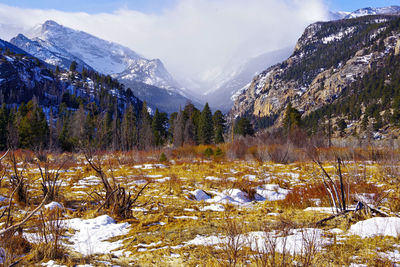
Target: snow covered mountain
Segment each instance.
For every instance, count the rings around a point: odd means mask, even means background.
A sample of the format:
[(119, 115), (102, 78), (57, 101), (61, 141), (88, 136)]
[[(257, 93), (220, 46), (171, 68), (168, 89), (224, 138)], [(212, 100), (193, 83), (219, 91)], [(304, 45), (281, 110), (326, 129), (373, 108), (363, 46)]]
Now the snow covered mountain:
[(10, 40), (11, 43), (20, 48), (41, 59), (47, 63), (54, 66), (58, 66), (63, 69), (68, 69), (73, 61), (77, 62), (79, 72), (84, 68), (89, 70), (93, 70), (93, 68), (85, 63), (84, 61), (77, 57), (71, 54), (67, 51), (62, 48), (54, 46), (48, 42), (38, 38), (31, 40), (22, 34), (20, 34)]
[(78, 62), (78, 70), (85, 68), (109, 75), (125, 83), (133, 84), (141, 83), (165, 89), (168, 93), (162, 95), (170, 95), (168, 99), (157, 99), (156, 91), (153, 92), (139, 92), (134, 90), (144, 90), (145, 86), (139, 86), (136, 88), (131, 88), (136, 95), (144, 95), (150, 97), (142, 99), (151, 103), (150, 99), (155, 99), (169, 103), (169, 110), (177, 110), (180, 108), (175, 103), (174, 96), (178, 96), (185, 98), (185, 101), (190, 101), (178, 84), (169, 73), (159, 59), (150, 60), (145, 58), (128, 48), (121, 45), (98, 38), (85, 32), (75, 30), (61, 25), (53, 21), (49, 20), (42, 24), (35, 27), (24, 35), (20, 34), (16, 37), (12, 38), (10, 42), (40, 59), (52, 65), (57, 65), (62, 68), (68, 69), (72, 61)]
[(4, 50), (8, 50), (7, 49), (13, 52), (14, 53), (23, 55), (32, 56), (24, 50), (8, 42), (1, 39), (0, 40), (0, 49), (6, 51)]
[(333, 20), (348, 19), (360, 17), (370, 15), (390, 15), (399, 14), (400, 12), (400, 6), (387, 6), (389, 7), (373, 8), (369, 7), (360, 9), (357, 10), (352, 12), (340, 11), (330, 11), (329, 14), (329, 20)]
[(84, 78), (81, 74), (67, 71), (58, 73), (51, 70), (48, 64), (39, 60), (31, 55), (10, 43), (0, 39), (0, 105), (5, 104), (13, 106), (29, 102), (34, 96), (39, 105), (48, 111), (52, 108), (55, 112), (61, 103), (65, 103), (70, 108), (77, 109), (80, 103), (75, 100), (78, 98), (85, 104), (92, 102), (100, 103), (102, 97), (113, 97), (116, 101), (120, 110), (124, 110), (127, 105), (131, 104), (137, 113), (142, 109), (143, 102), (133, 95), (130, 95), (120, 84), (115, 82), (107, 84), (103, 84), (104, 88), (103, 95), (99, 94), (99, 83), (95, 77), (99, 77), (100, 74), (93, 72)]
[(358, 17), (370, 15), (389, 15), (400, 14), (400, 6), (387, 6), (389, 7), (373, 8), (369, 7), (356, 10), (357, 11), (352, 12), (344, 17), (346, 19), (356, 18)]

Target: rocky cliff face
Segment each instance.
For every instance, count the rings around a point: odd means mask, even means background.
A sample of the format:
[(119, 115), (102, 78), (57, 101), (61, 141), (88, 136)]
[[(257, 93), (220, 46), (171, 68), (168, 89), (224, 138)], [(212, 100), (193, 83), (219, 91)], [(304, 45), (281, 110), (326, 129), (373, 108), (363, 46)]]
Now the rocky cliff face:
[(264, 71), (255, 77), (248, 89), (239, 95), (230, 113), (230, 119), (245, 116), (257, 118), (268, 117), (277, 117), (274, 125), (278, 125), (282, 122), (283, 111), (289, 102), (305, 115), (335, 101), (349, 85), (366, 75), (372, 66), (383, 64), (387, 56), (399, 52), (400, 36), (400, 29), (393, 31), (393, 27), (388, 30), (389, 26), (399, 20), (399, 16), (369, 16), (355, 19), (316, 23), (308, 26), (298, 41), (294, 52), (289, 59)]

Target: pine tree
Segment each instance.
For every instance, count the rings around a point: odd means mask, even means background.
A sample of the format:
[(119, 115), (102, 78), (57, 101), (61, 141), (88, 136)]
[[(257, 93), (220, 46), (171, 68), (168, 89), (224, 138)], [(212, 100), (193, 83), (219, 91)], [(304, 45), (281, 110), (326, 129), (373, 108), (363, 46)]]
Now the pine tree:
[(60, 70), (59, 66), (56, 66), (55, 73), (56, 76), (58, 76), (60, 72)]
[(139, 149), (145, 150), (149, 149), (153, 146), (154, 142), (154, 138), (152, 130), (151, 125), (152, 120), (150, 114), (149, 114), (146, 102), (144, 102), (143, 105), (140, 118), (139, 127), (139, 142), (138, 140)]
[(49, 120), (49, 147), (52, 151), (55, 147), (55, 138), (56, 140), (55, 132), (54, 117), (52, 108), (50, 109)]
[(218, 110), (214, 113), (213, 118), (213, 123), (215, 135), (214, 138), (214, 143), (216, 144), (223, 143), (224, 141), (223, 132), (224, 134), (225, 124), (226, 122), (222, 113), (220, 110)]
[(72, 151), (74, 147), (73, 140), (71, 140), (71, 136), (70, 132), (71, 132), (70, 126), (70, 122), (69, 117), (65, 117), (60, 124), (61, 125), (61, 129), (60, 133), (58, 137), (58, 141), (62, 150), (65, 151)]
[(85, 81), (88, 75), (88, 73), (86, 69), (84, 68), (82, 68), (82, 72), (81, 73), (83, 82), (84, 81)]
[(185, 144), (195, 145), (196, 143), (196, 128), (193, 122), (193, 120), (194, 119), (190, 118), (188, 120), (187, 118), (184, 128), (183, 138)]
[(214, 133), (212, 115), (211, 111), (207, 102), (201, 113), (199, 123), (199, 142), (202, 144), (211, 144), (213, 141)]
[(8, 116), (7, 135), (7, 148), (14, 149), (16, 149), (19, 145), (19, 138), (17, 122), (21, 121), (20, 120), (19, 116), (17, 115), (18, 113), (16, 108), (14, 108), (9, 110)]
[(72, 72), (76, 72), (77, 66), (77, 62), (76, 61), (72, 61), (70, 65), (69, 71), (70, 70)]
[(170, 116), (168, 122), (169, 126), (168, 131), (168, 136), (171, 143), (173, 143), (174, 133), (174, 129), (175, 125), (174, 124), (178, 115), (178, 112), (173, 112)]
[(18, 124), (19, 144), (24, 148), (30, 148), (30, 149), (47, 146), (48, 142), (48, 131), (49, 133), (47, 122), (43, 110), (36, 105), (35, 101), (29, 101), (26, 106), (21, 106), (19, 111), (19, 115), (20, 119)]
[(125, 150), (132, 150), (136, 145), (137, 133), (136, 122), (136, 118), (132, 105), (129, 105), (126, 110), (123, 117), (121, 128), (121, 135), (122, 149)]
[(369, 120), (367, 115), (365, 113), (361, 122), (361, 129), (362, 131), (366, 131), (368, 127), (369, 123)]
[(5, 105), (6, 104), (3, 104), (0, 110), (0, 150), (6, 150), (7, 148), (8, 126), (8, 114), (9, 112)]
[(112, 127), (112, 150), (117, 151), (115, 150), (120, 150), (121, 146), (120, 147), (121, 140), (120, 142), (121, 137), (120, 128), (121, 128), (119, 116), (118, 108), (116, 107), (113, 114)]
[(340, 135), (342, 138), (345, 134), (345, 129), (347, 128), (347, 124), (344, 119), (340, 119), (338, 123), (338, 127), (340, 134)]
[(97, 135), (97, 143), (99, 148), (103, 150), (104, 150), (108, 149), (111, 143), (112, 139), (112, 117), (110, 113), (108, 112), (104, 112), (104, 113), (98, 116), (97, 119), (97, 130), (98, 128)]
[(244, 117), (242, 117), (235, 123), (234, 132), (237, 135), (245, 136), (250, 135), (250, 136), (254, 135), (254, 131), (253, 127), (250, 122), (250, 120)]
[(152, 130), (154, 137), (154, 144), (157, 146), (162, 146), (164, 143), (167, 136), (166, 124), (168, 119), (166, 113), (160, 113), (157, 108), (156, 111), (153, 117), (152, 122)]
[(293, 108), (291, 103), (289, 103), (286, 109), (285, 114), (283, 121), (283, 126), (286, 131), (290, 131), (292, 128), (296, 127), (300, 127), (302, 123), (301, 120), (301, 114), (297, 109)]

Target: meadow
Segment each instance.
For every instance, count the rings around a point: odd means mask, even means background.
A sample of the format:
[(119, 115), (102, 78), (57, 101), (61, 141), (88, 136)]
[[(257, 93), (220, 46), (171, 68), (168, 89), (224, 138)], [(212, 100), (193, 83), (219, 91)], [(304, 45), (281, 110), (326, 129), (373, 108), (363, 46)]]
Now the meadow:
[[(139, 151), (119, 152), (84, 151), (80, 153), (62, 153), (17, 150), (8, 152), (1, 162), (0, 198), (1, 202), (1, 260), (4, 266), (14, 265), (47, 266), (306, 266), (395, 266), (400, 263), (400, 190), (398, 186), (400, 179), (400, 151), (392, 147), (367, 147), (361, 148), (337, 147), (309, 150), (298, 150), (272, 145), (247, 146), (244, 142), (217, 146), (188, 146), (143, 152)], [(334, 188), (344, 190), (336, 196)]]

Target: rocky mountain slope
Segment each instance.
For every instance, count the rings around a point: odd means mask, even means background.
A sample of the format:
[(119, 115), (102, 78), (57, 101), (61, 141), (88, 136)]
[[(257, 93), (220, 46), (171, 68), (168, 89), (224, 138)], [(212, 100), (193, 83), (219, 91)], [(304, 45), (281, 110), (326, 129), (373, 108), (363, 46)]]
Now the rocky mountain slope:
[[(225, 68), (229, 71), (223, 72), (213, 83), (210, 90), (204, 95), (205, 100), (209, 102), (212, 107), (220, 109), (225, 112), (228, 112), (231, 108), (238, 95), (239, 95), (248, 88), (253, 77), (269, 67), (288, 58), (294, 50), (291, 48), (287, 48), (280, 50), (266, 53), (254, 58), (252, 58), (237, 67), (230, 70), (230, 67)], [(391, 7), (375, 8), (365, 8), (357, 10), (353, 12), (345, 12), (341, 11), (337, 12), (330, 12), (328, 19), (331, 20), (336, 20), (356, 18), (367, 15), (380, 15), (385, 14), (387, 15), (400, 13), (400, 6), (389, 6)]]
[(52, 109), (56, 111), (59, 105), (64, 102), (68, 108), (78, 108), (80, 103), (86, 104), (90, 102), (100, 103), (102, 98), (109, 97), (116, 99), (122, 111), (128, 104), (132, 104), (137, 112), (141, 109), (143, 102), (133, 95), (128, 93), (121, 84), (106, 77), (94, 72), (90, 72), (84, 76), (77, 72), (55, 72), (44, 63), (28, 54), (24, 51), (5, 41), (0, 40), (0, 46), (1, 50), (0, 57), (0, 104), (5, 104), (11, 106), (18, 105), (23, 102), (26, 103), (35, 97), (39, 104), (47, 110)]
[(370, 73), (371, 69), (376, 66), (383, 66), (389, 57), (399, 53), (400, 45), (400, 20), (398, 16), (378, 15), (380, 16), (367, 16), (353, 19), (315, 23), (307, 27), (297, 44), (294, 52), (289, 59), (266, 70), (255, 77), (248, 89), (239, 95), (230, 113), (230, 119), (245, 116), (253, 117), (265, 122), (261, 127), (281, 124), (284, 108), (291, 102), (293, 106), (302, 112), (304, 117), (317, 110), (336, 101), (340, 101), (341, 95), (354, 83)]
[[(148, 87), (143, 85), (130, 88), (135, 94), (147, 96), (143, 99), (150, 102), (155, 99), (159, 102), (167, 102), (165, 111), (175, 111), (179, 109), (174, 97), (185, 98), (185, 102), (190, 100), (179, 87), (179, 85), (168, 72), (161, 61), (157, 59), (150, 60), (143, 57), (128, 48), (118, 44), (106, 41), (84, 32), (71, 29), (63, 26), (53, 21), (46, 21), (45, 23), (34, 28), (24, 36), (21, 33), (9, 42), (25, 50), (36, 57), (48, 63), (64, 69), (68, 69), (73, 60), (78, 63), (78, 70), (86, 69), (109, 75), (129, 85), (143, 83), (152, 86)], [(168, 92), (162, 94), (168, 98), (162, 98), (157, 96), (161, 88)], [(154, 89), (158, 86), (157, 90), (139, 91), (145, 88), (150, 88)]]

